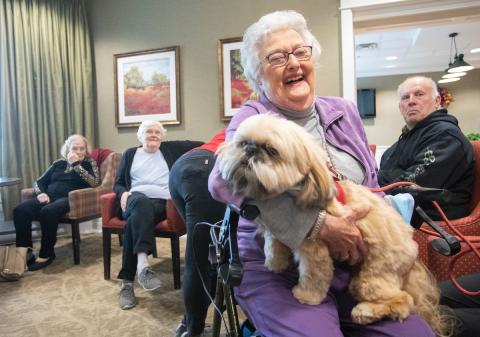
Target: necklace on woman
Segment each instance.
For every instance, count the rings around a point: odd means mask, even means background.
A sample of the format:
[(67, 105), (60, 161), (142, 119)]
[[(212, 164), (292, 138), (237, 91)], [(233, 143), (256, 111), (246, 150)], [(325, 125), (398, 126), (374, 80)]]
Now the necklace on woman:
[(327, 167), (335, 180), (346, 180), (346, 177), (339, 172), (335, 166), (330, 153), (329, 146), (326, 139), (325, 133), (320, 123), (318, 115), (316, 116), (317, 124), (317, 128), (318, 132), (320, 135), (320, 140), (321, 145), (325, 152), (327, 156), (326, 161)]

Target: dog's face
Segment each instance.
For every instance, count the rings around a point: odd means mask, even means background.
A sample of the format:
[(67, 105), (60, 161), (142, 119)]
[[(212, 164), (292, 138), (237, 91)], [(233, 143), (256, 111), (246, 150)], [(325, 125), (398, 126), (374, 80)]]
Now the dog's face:
[(299, 194), (309, 193), (309, 199), (321, 196), (329, 198), (332, 193), (332, 180), (326, 167), (324, 154), (320, 147), (304, 129), (292, 122), (269, 115), (256, 115), (242, 122), (231, 141), (223, 144), (217, 151), (220, 170), (224, 179), (233, 187), (234, 192), (242, 194), (246, 197), (258, 200), (273, 197), (295, 187), (300, 189)]

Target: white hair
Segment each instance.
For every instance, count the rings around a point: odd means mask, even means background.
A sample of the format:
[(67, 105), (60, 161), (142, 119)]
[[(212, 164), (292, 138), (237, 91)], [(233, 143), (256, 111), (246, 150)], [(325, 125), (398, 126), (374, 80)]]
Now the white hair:
[(261, 77), (261, 64), (259, 47), (268, 38), (268, 34), (282, 30), (291, 29), (297, 32), (302, 38), (306, 45), (312, 45), (312, 55), (316, 68), (319, 64), (321, 52), (321, 47), (319, 42), (308, 29), (306, 21), (303, 15), (293, 10), (284, 10), (270, 13), (263, 16), (256, 22), (246, 29), (243, 36), (243, 45), (241, 49), (241, 61), (244, 73), (252, 89), (258, 93), (262, 92), (259, 84)]
[(85, 145), (86, 151), (86, 155), (90, 155), (90, 149), (88, 141), (85, 137), (79, 134), (73, 134), (66, 139), (60, 150), (60, 155), (65, 159), (67, 159), (68, 152), (70, 151), (71, 146), (74, 141), (79, 139), (83, 141)]
[(403, 88), (406, 82), (411, 80), (415, 80), (417, 83), (422, 80), (426, 82), (432, 90), (432, 100), (435, 100), (436, 97), (440, 95), (436, 84), (434, 80), (429, 77), (423, 76), (411, 76), (406, 79), (399, 85), (397, 89), (397, 93), (398, 97), (401, 97), (401, 94), (403, 90)]
[(162, 124), (158, 121), (149, 119), (150, 120), (144, 120), (140, 125), (137, 132), (137, 139), (143, 144), (145, 140), (145, 133), (148, 127), (151, 126), (155, 125), (159, 127), (161, 132), (162, 140), (164, 136), (166, 132), (166, 131)]

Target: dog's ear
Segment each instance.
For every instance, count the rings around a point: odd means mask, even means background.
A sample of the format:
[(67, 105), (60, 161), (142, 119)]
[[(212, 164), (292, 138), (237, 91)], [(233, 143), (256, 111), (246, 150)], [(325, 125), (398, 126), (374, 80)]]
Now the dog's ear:
[(308, 135), (308, 137), (303, 137), (302, 143), (304, 156), (304, 161), (308, 166), (308, 170), (304, 180), (302, 182), (303, 185), (300, 192), (297, 196), (297, 200), (302, 204), (314, 205), (318, 205), (321, 207), (325, 207), (329, 201), (334, 197), (334, 188), (333, 179), (326, 165), (326, 156), (320, 148), (318, 144)]

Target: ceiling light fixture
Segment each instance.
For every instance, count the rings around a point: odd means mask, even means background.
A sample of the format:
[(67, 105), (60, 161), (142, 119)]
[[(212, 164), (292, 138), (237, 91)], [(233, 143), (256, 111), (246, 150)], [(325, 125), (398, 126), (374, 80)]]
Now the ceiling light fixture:
[(460, 72), (462, 73), (448, 73), (442, 76), (442, 78), (452, 78), (465, 76), (468, 73), (464, 72)]
[(397, 60), (397, 56), (389, 56), (385, 58), (387, 59), (386, 60), (390, 61), (395, 60)]
[(470, 49), (470, 53), (480, 53), (480, 48), (475, 48), (471, 50)]
[[(452, 44), (455, 48), (455, 55), (453, 60), (454, 61), (449, 63), (448, 67), (445, 72), (452, 73), (463, 72), (468, 71), (474, 68), (474, 67), (464, 61), (464, 54), (459, 54), (457, 53), (457, 49), (455, 37), (459, 34), (455, 32), (448, 35), (452, 39), (451, 44), (451, 49), (450, 56), (452, 53)], [(444, 83), (446, 82), (441, 82)]]
[(446, 83), (458, 81), (461, 79), (457, 77), (454, 78), (447, 78), (439, 80), (438, 83)]

